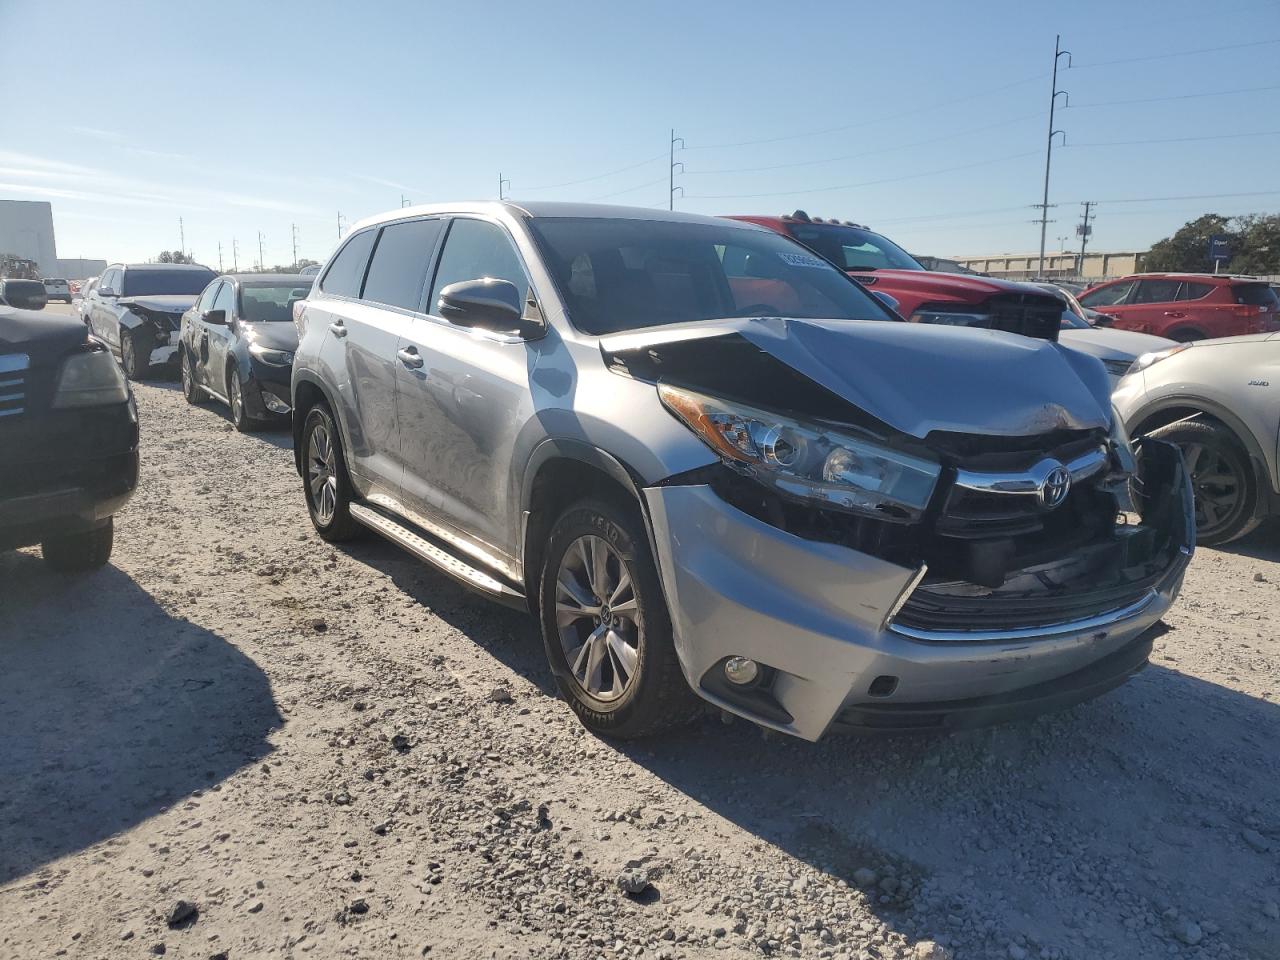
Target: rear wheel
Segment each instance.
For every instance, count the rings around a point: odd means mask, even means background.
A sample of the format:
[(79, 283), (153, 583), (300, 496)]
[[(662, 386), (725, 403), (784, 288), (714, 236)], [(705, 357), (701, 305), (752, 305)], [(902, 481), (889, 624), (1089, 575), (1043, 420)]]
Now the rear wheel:
[(540, 612), (545, 649), (560, 690), (585, 726), (599, 734), (621, 738), (641, 738), (687, 723), (700, 708), (682, 673), (673, 644), (671, 623), (639, 511), (607, 500), (586, 500), (569, 507), (553, 525), (541, 575)]
[(203, 388), (198, 385), (195, 378), (194, 365), (190, 352), (183, 348), (180, 362), (182, 391), (188, 403), (199, 404), (207, 401), (208, 397)]
[(322, 403), (307, 410), (302, 433), (304, 494), (313, 525), (323, 539), (334, 542), (352, 539), (364, 530), (350, 515), (349, 509), (353, 499), (353, 490), (347, 470), (336, 423), (328, 407)]
[(98, 568), (106, 564), (110, 557), (113, 545), (113, 518), (109, 518), (105, 524), (91, 530), (48, 539), (42, 543), (42, 555), (45, 562), (52, 569), (61, 572), (80, 572)]
[(1259, 521), (1254, 515), (1258, 496), (1257, 479), (1247, 454), (1235, 436), (1221, 423), (1189, 421), (1170, 425), (1151, 432), (1151, 437), (1173, 443), (1181, 450), (1194, 492), (1197, 542), (1206, 545), (1225, 543), (1243, 536), (1252, 530)]

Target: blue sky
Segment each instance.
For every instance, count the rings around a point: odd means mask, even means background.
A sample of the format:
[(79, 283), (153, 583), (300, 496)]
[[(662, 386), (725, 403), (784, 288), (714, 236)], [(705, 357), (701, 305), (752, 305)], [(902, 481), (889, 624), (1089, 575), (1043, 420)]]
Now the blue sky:
[(401, 203), (495, 198), (500, 171), (514, 197), (666, 205), (666, 142), (672, 126), (684, 141), (677, 208), (708, 213), (808, 212), (869, 223), (916, 253), (948, 255), (1034, 250), (1040, 233), (1031, 208), (1041, 197), (1053, 35), (1061, 33), (1075, 65), (1059, 74), (1071, 104), (1057, 116), (1068, 146), (1055, 150), (1048, 246), (1073, 233), (1083, 199), (1100, 200), (1094, 243), (1099, 250), (1141, 249), (1201, 212), (1280, 211), (1280, 4), (1273, 0), (1045, 3), (1041, 2), (789, 3), (429, 2), (79, 2), (0, 0), (6, 98), (0, 153), (0, 198), (52, 200), (60, 255), (137, 260), (178, 245), (178, 217), (184, 220), (187, 247), (206, 263), (231, 265), (235, 237), (241, 267), (254, 261), (261, 230), (268, 264), (292, 260), (291, 231), (297, 225), (299, 256), (322, 259), (336, 242), (338, 212), (347, 223)]

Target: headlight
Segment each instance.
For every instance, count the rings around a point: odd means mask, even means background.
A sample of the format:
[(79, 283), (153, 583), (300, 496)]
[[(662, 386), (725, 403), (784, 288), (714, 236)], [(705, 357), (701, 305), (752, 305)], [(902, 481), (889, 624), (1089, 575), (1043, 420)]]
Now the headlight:
[(127, 401), (129, 395), (126, 381), (118, 365), (108, 350), (98, 342), (92, 342), (86, 350), (71, 355), (64, 361), (58, 377), (56, 388), (51, 406), (56, 409), (74, 408), (114, 404)]
[(909, 322), (930, 324), (985, 328), (990, 326), (991, 319), (989, 314), (957, 311), (956, 312), (932, 310), (918, 310), (909, 317)]
[(1104, 359), (1102, 362), (1109, 375), (1119, 378), (1122, 378), (1129, 373), (1133, 365), (1133, 361), (1127, 360)]
[(845, 434), (820, 424), (798, 421), (773, 413), (661, 384), (658, 389), (663, 404), (729, 464), (788, 497), (891, 521), (916, 519), (926, 507), (940, 474), (939, 464)]
[(252, 343), (248, 349), (252, 356), (269, 365), (276, 366), (291, 366), (293, 359), (293, 353), (286, 351), (270, 348), (258, 343)]
[(1191, 347), (1192, 343), (1182, 343), (1163, 350), (1144, 354), (1138, 357), (1128, 372), (1132, 373), (1144, 370), (1156, 363), (1173, 356)]

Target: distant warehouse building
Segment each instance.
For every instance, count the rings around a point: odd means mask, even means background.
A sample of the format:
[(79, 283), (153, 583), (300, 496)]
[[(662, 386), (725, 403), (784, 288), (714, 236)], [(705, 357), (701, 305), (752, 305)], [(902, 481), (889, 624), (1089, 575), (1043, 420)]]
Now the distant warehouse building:
[(57, 262), (57, 269), (56, 276), (70, 280), (83, 280), (91, 277), (100, 276), (107, 266), (107, 261), (99, 259), (71, 258), (73, 259), (59, 258)]
[[(1079, 253), (1045, 251), (1043, 276), (1053, 278), (1077, 278), (1094, 281), (1142, 272), (1147, 252), (1087, 252), (1082, 265)], [(1023, 254), (1019, 253), (976, 256), (957, 256), (951, 259), (976, 272), (1012, 280), (1023, 280), (1039, 276), (1039, 253)]]
[(59, 272), (55, 241), (51, 203), (43, 201), (0, 200), (0, 255), (11, 255), (37, 263), (42, 276), (56, 276)]

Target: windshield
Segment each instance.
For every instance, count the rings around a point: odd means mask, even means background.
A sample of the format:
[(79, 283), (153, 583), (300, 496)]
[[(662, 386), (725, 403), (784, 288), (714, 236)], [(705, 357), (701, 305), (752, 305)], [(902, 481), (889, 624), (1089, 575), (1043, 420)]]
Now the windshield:
[(870, 231), (855, 227), (830, 224), (790, 223), (786, 227), (795, 239), (846, 269), (867, 271), (881, 269), (923, 270), (922, 266), (909, 254), (884, 237)]
[(150, 270), (142, 268), (126, 270), (121, 295), (126, 296), (173, 295), (186, 295), (197, 296), (216, 275), (206, 268), (195, 268), (188, 270)]
[(299, 278), (287, 283), (276, 282), (268, 283), (243, 283), (240, 288), (238, 313), (241, 319), (250, 322), (291, 322), (293, 304), (309, 295), (312, 283), (311, 278)]
[(529, 225), (560, 288), (575, 327), (589, 334), (602, 335), (649, 326), (734, 317), (777, 316), (800, 318), (887, 320), (894, 318), (882, 305), (840, 271), (777, 234), (731, 225), (605, 218), (535, 218)]

